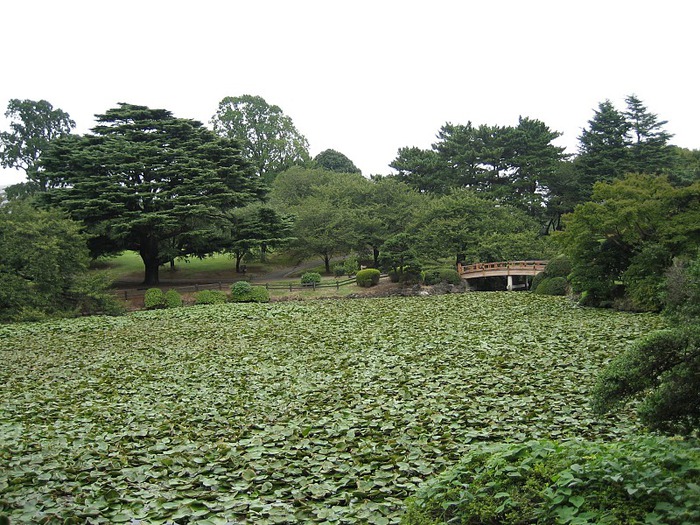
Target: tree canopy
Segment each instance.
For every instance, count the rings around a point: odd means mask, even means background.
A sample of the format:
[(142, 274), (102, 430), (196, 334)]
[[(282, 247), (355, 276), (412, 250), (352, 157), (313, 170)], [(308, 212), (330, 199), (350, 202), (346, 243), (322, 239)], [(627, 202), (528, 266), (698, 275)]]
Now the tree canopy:
[(700, 182), (684, 187), (675, 187), (663, 176), (629, 174), (626, 178), (607, 183), (598, 183), (594, 188), (592, 200), (577, 207), (574, 213), (565, 218), (565, 230), (559, 236), (564, 250), (572, 262), (571, 282), (577, 292), (584, 294), (584, 301), (592, 305), (608, 305), (625, 295), (636, 309), (660, 309), (664, 273), (676, 256), (693, 256), (700, 245)]
[(326, 149), (314, 157), (313, 160), (316, 165), (327, 170), (342, 173), (362, 173), (349, 158), (342, 153), (332, 149)]
[[(47, 186), (46, 178), (41, 172), (39, 161), (41, 156), (53, 139), (69, 134), (76, 124), (65, 111), (55, 108), (45, 100), (40, 101), (11, 99), (8, 104), (5, 116), (11, 120), (10, 131), (0, 132), (0, 166), (7, 168), (16, 168), (24, 171), (33, 190), (45, 191)], [(23, 191), (16, 190), (8, 192), (10, 196), (21, 195)]]
[(264, 193), (259, 181), (243, 157), (238, 143), (230, 139), (219, 137), (196, 121), (174, 117), (169, 111), (122, 103), (97, 117), (98, 124), (88, 136), (57, 139), (42, 160), (50, 190), (46, 193), (45, 202), (62, 207), (75, 219), (84, 222), (91, 237), (90, 244), (94, 255), (130, 250), (138, 251), (144, 263), (146, 285), (158, 284), (158, 266), (176, 257), (198, 252), (201, 238), (210, 234), (213, 224), (220, 219), (222, 212), (260, 199)]
[(285, 114), (279, 106), (268, 104), (261, 96), (243, 95), (236, 97), (226, 97), (220, 101), (217, 111), (211, 120), (214, 130), (220, 136), (237, 140), (242, 146), (244, 157), (249, 160), (258, 175), (268, 183), (274, 180), (275, 176), (296, 164), (304, 164), (310, 160), (307, 139), (298, 131), (290, 117)]

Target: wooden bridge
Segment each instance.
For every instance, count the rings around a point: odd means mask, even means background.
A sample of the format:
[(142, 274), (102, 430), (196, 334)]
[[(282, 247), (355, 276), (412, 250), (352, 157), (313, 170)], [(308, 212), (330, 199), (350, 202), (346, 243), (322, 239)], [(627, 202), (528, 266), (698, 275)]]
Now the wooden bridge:
[(514, 289), (513, 280), (513, 276), (533, 276), (543, 271), (548, 261), (538, 260), (536, 261), (512, 261), (485, 263), (478, 263), (467, 265), (457, 264), (457, 270), (461, 277), (466, 280), (485, 277), (492, 277), (507, 276), (507, 289), (510, 290)]

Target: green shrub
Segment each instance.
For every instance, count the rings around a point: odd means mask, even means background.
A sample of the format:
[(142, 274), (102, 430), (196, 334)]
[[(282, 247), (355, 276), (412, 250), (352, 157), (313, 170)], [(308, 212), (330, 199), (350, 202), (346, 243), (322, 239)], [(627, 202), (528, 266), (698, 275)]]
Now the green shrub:
[(269, 291), (263, 286), (253, 286), (251, 290), (251, 302), (264, 303), (270, 302), (270, 298)]
[(421, 265), (416, 261), (410, 261), (412, 262), (401, 268), (399, 276), (399, 282), (406, 285), (411, 285), (420, 284), (423, 280), (423, 274)]
[(165, 308), (166, 306), (165, 295), (161, 289), (157, 288), (150, 288), (145, 292), (144, 299), (144, 306), (147, 310)]
[(378, 284), (380, 277), (380, 270), (369, 268), (358, 271), (356, 275), (356, 284), (361, 287), (370, 287)]
[(545, 268), (544, 273), (546, 277), (567, 277), (571, 273), (572, 269), (571, 263), (566, 256), (561, 255), (549, 261)]
[(245, 281), (239, 281), (231, 284), (231, 293), (230, 300), (233, 302), (248, 302), (252, 301), (252, 286), (249, 282)]
[(545, 272), (539, 272), (533, 277), (531, 282), (530, 289), (533, 292), (537, 290), (537, 288), (546, 277), (544, 273)]
[(350, 276), (355, 275), (360, 269), (359, 261), (354, 255), (350, 257), (346, 258), (343, 264), (344, 274)]
[(69, 290), (69, 295), (75, 305), (75, 312), (80, 315), (92, 315), (96, 314), (111, 315), (122, 315), (126, 310), (124, 304), (119, 300), (115, 296), (110, 288), (113, 281), (108, 275), (102, 272), (92, 272), (76, 276)]
[(565, 277), (555, 277), (551, 278), (545, 277), (539, 284), (535, 290), (535, 293), (543, 295), (562, 296), (568, 294), (568, 283)]
[(629, 350), (613, 359), (599, 376), (592, 393), (592, 407), (598, 413), (609, 412), (628, 401), (643, 396), (637, 410), (641, 421), (652, 429), (664, 432), (687, 434), (700, 430), (700, 405), (696, 394), (700, 389), (700, 326), (692, 326), (654, 332), (635, 343)]
[(310, 285), (317, 284), (321, 282), (321, 275), (316, 272), (307, 272), (302, 275), (301, 280), (301, 285)]
[(346, 273), (345, 266), (343, 265), (337, 265), (333, 267), (334, 276), (337, 277), (341, 277), (345, 275)]
[(546, 441), (531, 441), (527, 443), (478, 445), (455, 466), (425, 485), (408, 503), (407, 511), (400, 522), (405, 525), (433, 525), (450, 523), (473, 524), (595, 524), (625, 525), (642, 523), (657, 524), (700, 523), (700, 449), (697, 442), (647, 436), (630, 438), (622, 442), (608, 443), (573, 441), (558, 443)]
[(227, 297), (225, 292), (217, 290), (202, 290), (194, 294), (195, 304), (219, 304), (227, 302)]
[(441, 283), (445, 283), (455, 285), (461, 285), (462, 280), (459, 274), (456, 270), (449, 268), (443, 268), (439, 269), (435, 269), (424, 271), (423, 282), (427, 285), (435, 285)]
[(182, 295), (181, 297), (180, 293), (173, 289), (169, 289), (164, 295), (164, 300), (166, 308), (174, 308), (181, 307), (183, 304)]

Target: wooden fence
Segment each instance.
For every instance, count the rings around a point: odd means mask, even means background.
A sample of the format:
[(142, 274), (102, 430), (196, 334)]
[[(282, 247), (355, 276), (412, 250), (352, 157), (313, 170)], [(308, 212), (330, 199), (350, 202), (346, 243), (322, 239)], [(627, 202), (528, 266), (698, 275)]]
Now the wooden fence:
[[(149, 287), (144, 287), (132, 289), (120, 289), (114, 290), (114, 293), (125, 300), (132, 298), (143, 296), (146, 290), (151, 288), (174, 289), (181, 293), (190, 293), (205, 290), (229, 290), (231, 285), (238, 281), (233, 281), (227, 282), (222, 281), (213, 283), (199, 283), (188, 285), (179, 285), (171, 286), (166, 284)], [(333, 282), (328, 282), (301, 284), (300, 282), (278, 283), (260, 283), (250, 282), (254, 286), (263, 286), (268, 290), (285, 290), (291, 292), (295, 290), (314, 290), (324, 288), (334, 288), (337, 290), (343, 286), (356, 283), (356, 278), (352, 277), (344, 280), (336, 280)]]

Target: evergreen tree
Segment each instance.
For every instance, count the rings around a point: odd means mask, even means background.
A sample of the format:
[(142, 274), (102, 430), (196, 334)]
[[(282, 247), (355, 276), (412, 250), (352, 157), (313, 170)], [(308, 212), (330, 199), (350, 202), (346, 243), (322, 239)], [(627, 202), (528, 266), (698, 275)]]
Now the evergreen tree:
[(629, 155), (629, 168), (632, 172), (652, 174), (659, 174), (669, 169), (673, 162), (673, 149), (667, 144), (673, 135), (663, 130), (663, 126), (667, 124), (667, 121), (660, 121), (656, 114), (650, 113), (641, 100), (634, 95), (626, 97), (627, 109), (624, 115), (629, 125), (630, 150)]
[(91, 136), (58, 138), (47, 152), (43, 163), (51, 190), (45, 194), (45, 202), (65, 208), (73, 218), (86, 223), (93, 255), (130, 250), (138, 252), (143, 260), (146, 285), (157, 285), (159, 266), (177, 257), (200, 252), (203, 238), (211, 234), (213, 224), (221, 218), (221, 211), (245, 205), (262, 197), (263, 191), (235, 141), (219, 137), (204, 127), (200, 122), (173, 117), (169, 111), (122, 103), (117, 107), (97, 116), (98, 122)]
[(594, 111), (594, 116), (588, 123), (590, 128), (584, 129), (580, 137), (579, 154), (577, 162), (581, 174), (587, 186), (592, 189), (594, 183), (600, 181), (609, 182), (623, 177), (630, 167), (630, 159), (628, 147), (630, 143), (628, 135), (632, 127), (623, 114), (609, 101), (600, 102), (598, 109)]

